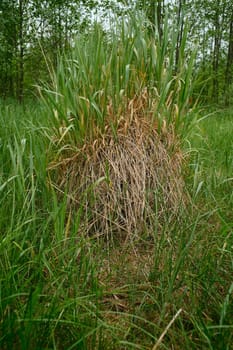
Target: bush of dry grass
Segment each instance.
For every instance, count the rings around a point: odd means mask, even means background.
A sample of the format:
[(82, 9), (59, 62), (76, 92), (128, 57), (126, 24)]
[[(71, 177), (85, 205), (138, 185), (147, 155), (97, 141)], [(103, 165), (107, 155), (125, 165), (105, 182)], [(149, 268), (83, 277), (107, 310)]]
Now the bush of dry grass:
[(113, 110), (110, 102), (107, 110), (108, 115), (105, 130), (93, 141), (87, 141), (79, 151), (51, 165), (50, 169), (58, 168), (58, 180), (56, 185), (62, 193), (67, 191), (70, 208), (75, 209), (82, 207), (82, 230), (89, 234), (110, 236), (125, 233), (125, 237), (130, 237), (145, 230), (151, 229), (155, 221), (161, 223), (168, 211), (176, 215), (180, 206), (184, 204), (184, 184), (181, 171), (183, 159), (182, 153), (179, 147), (179, 143), (171, 127), (167, 128), (165, 122), (159, 133), (154, 112), (154, 103), (149, 102), (149, 96), (146, 88), (140, 95), (124, 102), (124, 109), (120, 110), (121, 115), (117, 118), (118, 122), (114, 127), (115, 132), (112, 131), (111, 124), (112, 120), (116, 120), (113, 115)]

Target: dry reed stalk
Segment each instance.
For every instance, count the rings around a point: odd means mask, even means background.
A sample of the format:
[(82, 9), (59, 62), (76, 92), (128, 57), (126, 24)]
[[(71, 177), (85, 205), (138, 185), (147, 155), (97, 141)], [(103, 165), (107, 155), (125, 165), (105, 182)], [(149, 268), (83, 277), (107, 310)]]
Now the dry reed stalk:
[[(83, 206), (83, 212), (82, 229), (89, 234), (103, 234), (108, 238), (114, 233), (126, 233), (126, 237), (152, 227), (155, 220), (160, 221), (168, 211), (172, 211), (175, 216), (181, 204), (184, 204), (184, 184), (181, 172), (183, 157), (173, 132), (167, 129), (165, 124), (162, 131), (158, 133), (156, 122), (153, 122), (153, 111), (148, 111), (148, 94), (146, 89), (142, 94), (128, 101), (126, 107), (117, 120), (117, 137), (113, 136), (108, 122), (103, 133), (94, 142), (85, 143), (81, 151), (68, 158), (63, 159), (50, 167), (59, 169), (59, 179), (56, 186), (63, 190), (67, 189), (70, 199), (68, 205), (72, 207)], [(108, 107), (108, 120), (113, 120), (111, 105)]]

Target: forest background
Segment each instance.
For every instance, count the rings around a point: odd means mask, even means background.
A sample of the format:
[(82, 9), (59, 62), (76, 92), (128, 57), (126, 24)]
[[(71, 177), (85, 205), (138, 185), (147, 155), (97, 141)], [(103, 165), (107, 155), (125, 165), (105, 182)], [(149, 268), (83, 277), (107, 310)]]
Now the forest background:
[[(213, 100), (215, 103), (230, 104), (232, 89), (233, 49), (233, 2), (225, 0), (205, 0), (149, 1), (142, 0), (128, 1), (98, 1), (88, 0), (84, 1), (42, 0), (2, 0), (0, 6), (0, 94), (3, 98), (12, 97), (22, 102), (25, 96), (30, 96), (36, 92), (34, 86), (47, 79), (48, 75), (48, 69), (46, 60), (56, 65), (58, 55), (71, 48), (73, 40), (78, 33), (87, 33), (94, 21), (101, 22), (106, 31), (112, 24), (117, 17), (125, 16), (132, 10), (143, 10), (152, 23), (157, 26), (161, 37), (163, 33), (163, 21), (167, 12), (171, 25), (177, 23), (176, 65), (178, 64), (179, 50), (183, 36), (187, 35), (188, 49), (192, 50), (195, 45), (197, 50), (195, 73), (200, 83), (196, 88), (196, 94), (201, 94), (201, 99), (208, 103)], [(185, 25), (189, 26), (186, 34)]]

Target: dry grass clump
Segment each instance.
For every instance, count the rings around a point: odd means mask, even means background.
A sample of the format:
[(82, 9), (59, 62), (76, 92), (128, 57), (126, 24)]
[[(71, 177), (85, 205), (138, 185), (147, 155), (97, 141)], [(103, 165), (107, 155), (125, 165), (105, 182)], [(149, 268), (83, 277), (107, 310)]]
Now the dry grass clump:
[(82, 206), (82, 229), (89, 234), (104, 235), (108, 237), (113, 234), (126, 234), (126, 237), (152, 227), (154, 221), (162, 222), (164, 216), (169, 210), (175, 215), (184, 199), (184, 185), (181, 173), (183, 158), (173, 131), (167, 129), (165, 123), (159, 133), (153, 114), (153, 103), (148, 107), (148, 97), (146, 89), (142, 94), (127, 102), (125, 107), (115, 126), (115, 134), (110, 126), (113, 119), (111, 103), (108, 107), (108, 113), (105, 131), (94, 141), (85, 143), (81, 150), (70, 157), (52, 165), (51, 168), (58, 168), (59, 180), (56, 186), (62, 191), (68, 191), (69, 204), (73, 209)]

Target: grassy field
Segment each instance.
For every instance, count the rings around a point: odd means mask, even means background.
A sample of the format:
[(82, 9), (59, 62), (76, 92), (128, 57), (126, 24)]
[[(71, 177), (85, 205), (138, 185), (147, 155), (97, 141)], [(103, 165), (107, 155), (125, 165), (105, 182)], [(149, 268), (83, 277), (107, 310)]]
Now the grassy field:
[[(184, 87), (180, 98), (170, 106), (171, 93), (169, 93), (170, 70), (165, 75), (161, 64), (162, 79), (158, 88), (162, 103), (156, 106), (156, 114), (160, 115), (162, 106), (168, 124), (173, 125), (172, 115), (178, 110), (180, 119), (175, 119), (176, 126), (175, 131), (182, 140), (182, 152), (185, 156), (185, 188), (188, 193), (188, 203), (186, 207), (181, 206), (175, 216), (172, 207), (156, 217), (160, 210), (155, 201), (153, 225), (149, 233), (148, 226), (133, 236), (105, 236), (103, 232), (94, 234), (83, 234), (83, 220), (91, 215), (84, 211), (82, 203), (71, 210), (69, 188), (56, 186), (56, 177), (61, 177), (61, 170), (54, 170), (54, 165), (67, 158), (86, 142), (99, 137), (106, 124), (102, 117), (109, 109), (107, 91), (112, 88), (110, 70), (118, 64), (119, 75), (114, 78), (118, 83), (111, 92), (115, 99), (111, 105), (117, 115), (123, 87), (132, 101), (134, 95), (143, 88), (135, 78), (136, 64), (131, 57), (135, 70), (119, 71), (128, 64), (107, 61), (103, 47), (99, 47), (98, 55), (93, 61), (104, 60), (103, 76), (96, 76), (85, 85), (87, 77), (84, 70), (68, 84), (61, 78), (65, 76), (62, 65), (57, 73), (61, 89), (52, 94), (51, 98), (21, 107), (7, 100), (0, 105), (1, 124), (0, 137), (0, 294), (0, 349), (100, 349), (152, 349), (203, 349), (222, 350), (233, 349), (232, 299), (233, 287), (233, 231), (233, 193), (232, 189), (233, 175), (233, 111), (223, 110), (208, 116), (206, 110), (196, 113), (196, 121), (186, 134), (186, 125), (182, 118), (188, 97), (188, 82)], [(74, 125), (69, 123), (66, 111), (75, 107), (72, 93), (75, 89), (75, 78), (82, 87), (78, 108), (86, 114)], [(144, 55), (145, 40), (136, 40), (135, 55)], [(99, 92), (104, 81), (106, 85), (104, 92), (95, 94), (94, 85)], [(87, 61), (78, 50), (79, 63)], [(171, 139), (167, 128), (162, 135), (168, 135), (165, 144)], [(90, 119), (90, 113), (95, 114), (95, 127)], [(165, 128), (163, 120), (157, 130)], [(113, 135), (117, 127), (112, 123)], [(65, 168), (63, 180), (68, 176)], [(186, 70), (185, 78), (191, 78)], [(141, 76), (150, 68), (146, 67)], [(86, 45), (94, 45), (95, 40)], [(90, 90), (86, 91), (87, 84)]]

